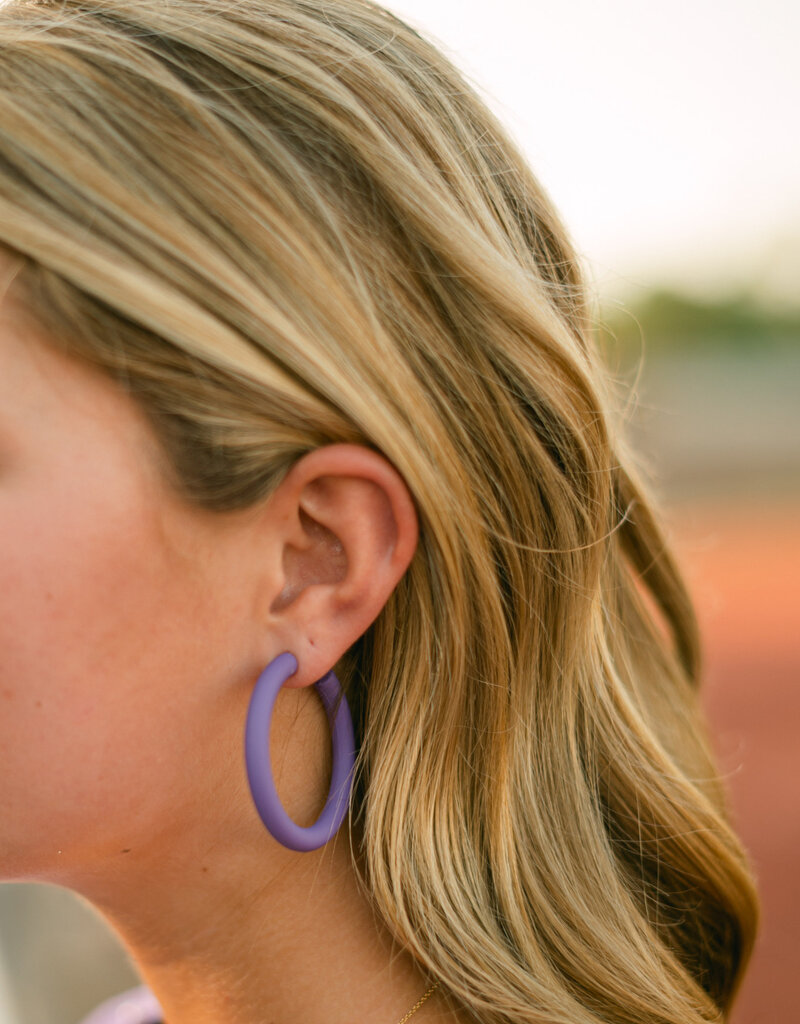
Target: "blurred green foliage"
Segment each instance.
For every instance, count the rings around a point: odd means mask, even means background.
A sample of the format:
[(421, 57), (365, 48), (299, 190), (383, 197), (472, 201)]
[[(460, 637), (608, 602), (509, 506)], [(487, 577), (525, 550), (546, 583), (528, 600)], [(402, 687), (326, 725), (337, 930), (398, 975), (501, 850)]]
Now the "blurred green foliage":
[(800, 305), (795, 309), (782, 309), (766, 305), (751, 294), (742, 292), (715, 299), (702, 300), (664, 288), (649, 291), (641, 298), (622, 302), (601, 304), (597, 326), (597, 338), (602, 349), (625, 360), (635, 360), (648, 352), (715, 347), (757, 352), (787, 346), (800, 346)]

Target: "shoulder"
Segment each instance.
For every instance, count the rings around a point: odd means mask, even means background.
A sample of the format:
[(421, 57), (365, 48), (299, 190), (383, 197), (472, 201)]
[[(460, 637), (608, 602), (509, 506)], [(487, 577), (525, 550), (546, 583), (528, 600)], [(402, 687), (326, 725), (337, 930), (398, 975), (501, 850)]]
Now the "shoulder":
[(146, 986), (139, 986), (107, 1000), (101, 1004), (78, 1024), (162, 1024), (162, 1011), (152, 992)]

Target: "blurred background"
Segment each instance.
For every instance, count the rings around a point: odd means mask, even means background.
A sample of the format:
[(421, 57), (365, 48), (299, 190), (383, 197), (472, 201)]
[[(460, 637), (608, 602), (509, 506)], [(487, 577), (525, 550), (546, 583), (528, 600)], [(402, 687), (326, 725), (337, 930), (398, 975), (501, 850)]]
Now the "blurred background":
[[(570, 229), (597, 295), (600, 338), (616, 375), (629, 389), (631, 430), (647, 460), (701, 617), (706, 647), (705, 701), (739, 829), (760, 879), (764, 908), (762, 931), (732, 1024), (797, 1020), (795, 987), (800, 958), (800, 808), (796, 746), (800, 711), (800, 268), (800, 61), (800, 5), (794, 0), (676, 0), (668, 5), (643, 4), (637, 0), (569, 0), (546, 5), (524, 0), (397, 0), (386, 5), (440, 44), (510, 129)], [(101, 1000), (139, 981), (130, 963), (89, 906), (66, 891), (43, 886), (1, 885), (0, 890), (0, 1024), (73, 1024)]]

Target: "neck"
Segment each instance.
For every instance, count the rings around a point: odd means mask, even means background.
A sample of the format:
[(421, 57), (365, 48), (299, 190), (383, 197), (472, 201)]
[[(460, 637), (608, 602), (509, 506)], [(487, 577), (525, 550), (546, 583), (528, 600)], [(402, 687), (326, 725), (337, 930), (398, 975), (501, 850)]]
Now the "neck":
[[(236, 759), (240, 756), (242, 708), (235, 708), (226, 727), (224, 715), (215, 716), (215, 743), (232, 751), (228, 757), (190, 759), (187, 752), (166, 750), (160, 769), (166, 783), (151, 790), (146, 804), (130, 803), (124, 828), (103, 832), (101, 820), (89, 846), (58, 841), (61, 852), (39, 878), (74, 889), (95, 906), (116, 932), (163, 1009), (166, 1024), (366, 1024), (397, 1024), (433, 983), (408, 952), (396, 946), (357, 881), (347, 823), (325, 847), (307, 854), (290, 851), (270, 837), (257, 815)], [(280, 765), (280, 796), (289, 814), (303, 827), (315, 820), (326, 797), (330, 769), (322, 756), (329, 733), (321, 703), (305, 690), (283, 693), (272, 719), (285, 742), (274, 750), (275, 765)], [(467, 1017), (458, 1017), (440, 987), (413, 1015), (410, 1024), (461, 1024)]]
[[(432, 984), (409, 954), (393, 945), (388, 932), (379, 924), (357, 882), (350, 858), (346, 829), (324, 849), (304, 855), (287, 851), (282, 863), (276, 865), (273, 847), (269, 873), (263, 872), (264, 856), (248, 866), (238, 840), (236, 853), (222, 843), (188, 858), (159, 856), (157, 866), (132, 851), (125, 856), (124, 882), (88, 885), (85, 894), (109, 922), (133, 958), (143, 978), (161, 1004), (167, 1024), (352, 1024), (353, 1019), (368, 1024), (397, 1024)], [(413, 1022), (454, 1020), (436, 1000), (437, 992), (414, 1013)], [(154, 848), (175, 850), (175, 844), (158, 843)], [(248, 869), (261, 864), (261, 873)]]

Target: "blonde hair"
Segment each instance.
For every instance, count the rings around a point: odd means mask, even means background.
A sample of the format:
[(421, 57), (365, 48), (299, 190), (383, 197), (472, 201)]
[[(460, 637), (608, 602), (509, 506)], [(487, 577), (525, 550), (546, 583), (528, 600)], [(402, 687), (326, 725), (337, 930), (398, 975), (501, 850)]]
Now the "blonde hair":
[(599, 358), (584, 275), (563, 224), (520, 153), (469, 83), (429, 40), (369, 0), (13, 0), (0, 8), (0, 243), (21, 262), (15, 285), (50, 342), (106, 372), (144, 408), (162, 444), (165, 478), (190, 502), (211, 510), (234, 510), (268, 498), (297, 458), (320, 446), (348, 441), (378, 450), (401, 472), (417, 505), (421, 537), (412, 563), (374, 624), (336, 666), (356, 719), (360, 758), (351, 814), (360, 846), (356, 869), (385, 922), (456, 1004), (484, 1022), (687, 1024), (725, 1019), (751, 951), (759, 906), (746, 856), (732, 828), (698, 703), (698, 635), (692, 605), (624, 435), (610, 378)]

